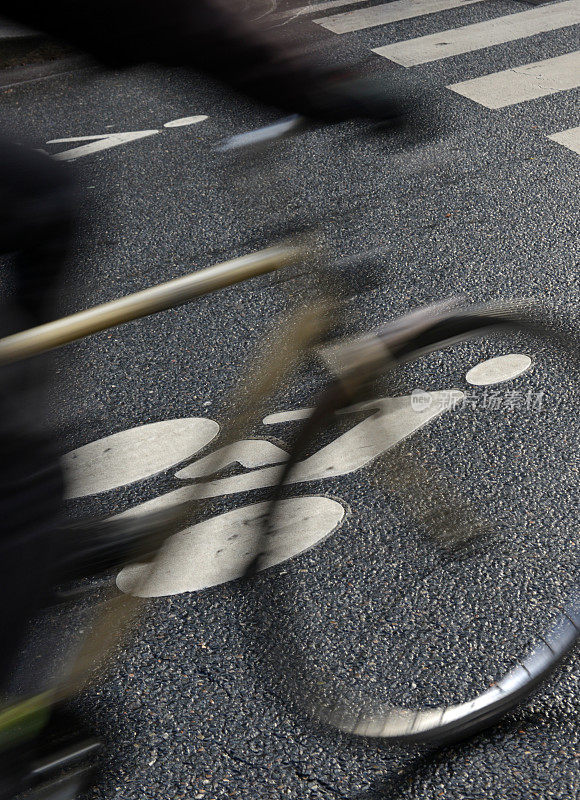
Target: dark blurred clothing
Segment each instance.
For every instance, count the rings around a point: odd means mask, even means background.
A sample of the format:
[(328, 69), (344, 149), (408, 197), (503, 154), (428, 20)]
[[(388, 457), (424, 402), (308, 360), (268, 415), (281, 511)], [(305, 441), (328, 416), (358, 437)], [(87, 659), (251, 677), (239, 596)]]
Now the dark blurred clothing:
[[(311, 69), (212, 0), (166, 0), (162, 3), (145, 0), (106, 0), (88, 5), (77, 0), (56, 0), (50, 3), (37, 0), (0, 0), (0, 14), (66, 41), (87, 52), (106, 65), (116, 67), (152, 62), (196, 68), (209, 72), (263, 102), (294, 111), (301, 108), (299, 99), (312, 82)], [(55, 531), (61, 515), (62, 485), (57, 449), (41, 426), (44, 388), (38, 364), (27, 362), (0, 370), (0, 692), (28, 620), (40, 605), (56, 568)], [(0, 336), (40, 323), (51, 315), (52, 296), (67, 253), (73, 208), (72, 188), (66, 167), (45, 155), (0, 139), (0, 255), (13, 254), (15, 289), (11, 304), (0, 305)]]
[[(352, 75), (325, 70), (301, 51), (292, 51), (282, 39), (247, 22), (216, 0), (101, 0), (97, 3), (83, 3), (78, 0), (0, 0), (0, 14), (70, 43), (110, 67), (121, 67), (150, 62), (192, 68), (210, 73), (259, 102), (313, 118), (335, 121), (355, 117), (384, 121), (398, 117), (398, 107), (385, 95), (383, 84), (371, 84)], [(27, 620), (38, 609), (53, 578), (59, 556), (55, 549), (55, 532), (61, 516), (62, 485), (57, 448), (42, 428), (43, 384), (38, 363), (28, 362), (10, 367), (0, 367), (0, 691)], [(66, 167), (45, 155), (0, 140), (0, 255), (14, 254), (15, 291), (10, 305), (0, 306), (0, 336), (44, 321), (51, 313), (51, 299), (67, 253), (74, 201)]]
[(18, 327), (15, 314), (20, 313), (20, 325), (24, 327), (36, 325), (50, 318), (53, 302), (53, 294), (67, 254), (74, 210), (74, 198), (72, 178), (66, 167), (43, 153), (10, 142), (0, 136), (0, 254), (14, 253), (15, 300), (17, 308), (13, 313), (11, 325)]
[[(315, 85), (311, 66), (219, 4), (219, 0), (113, 0), (88, 5), (74, 0), (0, 0), (0, 14), (75, 45), (109, 67), (119, 67), (151, 62), (203, 69), (263, 102), (293, 111), (305, 110), (307, 92)], [(41, 428), (44, 387), (38, 365), (29, 362), (0, 370), (0, 689), (28, 618), (36, 611), (49, 585), (57, 557), (52, 536), (61, 515), (62, 485), (55, 444)], [(0, 336), (41, 322), (50, 317), (53, 293), (66, 256), (72, 217), (72, 188), (66, 167), (43, 154), (0, 139), (0, 255), (13, 254), (15, 290), (11, 305), (0, 306)]]
[(114, 67), (130, 66), (149, 62), (192, 68), (207, 72), (261, 102), (294, 113), (306, 113), (311, 105), (309, 98), (317, 83), (318, 68), (300, 51), (292, 51), (281, 37), (246, 20), (218, 0), (167, 0), (161, 3), (150, 0), (102, 0), (98, 3), (87, 4), (72, 0), (55, 0), (49, 3), (38, 0), (0, 0), (0, 11), (2, 15), (63, 40), (90, 54), (103, 64)]
[[(36, 359), (0, 368), (0, 693), (4, 690), (11, 662), (26, 631), (26, 623), (44, 599), (58, 562), (55, 534), (60, 519), (63, 489), (56, 444), (46, 432), (43, 420), (45, 385), (42, 360)], [(64, 166), (45, 155), (0, 139), (0, 255), (13, 255), (14, 291), (11, 297), (0, 299), (0, 337), (40, 323), (50, 315), (51, 300), (67, 254), (73, 214), (73, 190), (69, 172)]]
[(209, 73), (257, 101), (292, 114), (297, 113), (315, 120), (333, 122), (354, 118), (369, 119), (390, 126), (406, 114), (404, 93), (394, 96), (391, 81), (383, 75), (370, 81), (351, 69), (326, 67), (302, 47), (291, 46), (278, 29), (266, 28), (246, 19), (219, 0), (168, 0), (162, 3), (151, 0), (106, 0), (88, 6), (75, 0), (55, 0), (51, 3), (34, 0), (0, 0), (0, 13), (16, 21), (49, 33), (91, 54), (103, 64), (114, 67), (130, 66), (149, 62), (192, 68)]

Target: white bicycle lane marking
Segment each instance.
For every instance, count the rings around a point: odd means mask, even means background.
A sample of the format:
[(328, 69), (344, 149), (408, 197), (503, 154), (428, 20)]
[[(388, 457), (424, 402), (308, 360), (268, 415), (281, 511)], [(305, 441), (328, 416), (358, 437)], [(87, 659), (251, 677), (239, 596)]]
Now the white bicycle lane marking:
[[(171, 538), (153, 565), (132, 565), (122, 570), (116, 578), (120, 590), (148, 597), (195, 591), (241, 577), (256, 554), (256, 548), (268, 503), (261, 502), (237, 509), (189, 527)], [(412, 397), (384, 398), (347, 408), (343, 414), (373, 409), (375, 413), (296, 466), (289, 479), (290, 483), (314, 481), (351, 473), (362, 467), (450, 408), (464, 396), (461, 391), (429, 393), (433, 403), (417, 412), (412, 410)], [(335, 530), (344, 517), (344, 509), (340, 502), (323, 496), (311, 495), (282, 502), (269, 534), (268, 555), (260, 568), (272, 566), (297, 555), (319, 543)], [(276, 485), (284, 465), (279, 463), (284, 452), (276, 447), (273, 455), (276, 465), (201, 484), (195, 488), (195, 498), (219, 497)], [(233, 462), (239, 445), (264, 444), (258, 440), (247, 440), (221, 452), (216, 452), (175, 474), (179, 478), (212, 474), (217, 466)], [(191, 487), (183, 487), (147, 502), (118, 516), (134, 515), (168, 506), (191, 498)]]
[[(46, 144), (61, 144), (85, 141), (90, 143), (57, 153), (53, 157), (58, 160), (73, 161), (88, 155), (161, 133), (160, 128), (147, 130), (111, 133), (85, 136), (68, 137), (49, 140)], [(199, 115), (195, 116), (185, 117), (164, 123), (164, 128), (173, 128), (193, 125), (208, 119), (207, 115)]]
[[(204, 589), (240, 577), (255, 554), (255, 546), (267, 504), (262, 502), (241, 507), (188, 527), (169, 539), (154, 565), (130, 565), (118, 573), (117, 584), (122, 591), (132, 592), (137, 585), (142, 596), (163, 596)], [(119, 432), (79, 448), (65, 456), (64, 465), (69, 485), (69, 497), (80, 497), (120, 487), (159, 473), (192, 457), (216, 437), (220, 427), (216, 422), (203, 418), (186, 418), (154, 423)], [(351, 473), (359, 469), (456, 405), (465, 395), (458, 389), (436, 392), (425, 392), (397, 398), (381, 398), (344, 409), (343, 414), (374, 410), (373, 414), (297, 465), (290, 478), (291, 483), (321, 480)], [(174, 476), (185, 481), (213, 474), (217, 463), (222, 468), (236, 463), (250, 471), (200, 484), (196, 489), (196, 497), (220, 497), (271, 486), (278, 481), (287, 452), (265, 439), (246, 439), (209, 454), (177, 471)], [(271, 536), (271, 549), (263, 568), (278, 564), (318, 544), (336, 529), (345, 515), (341, 502), (322, 496), (313, 495), (284, 501)], [(467, 381), (478, 386), (489, 386), (518, 377), (531, 366), (531, 359), (526, 355), (511, 354), (483, 361), (467, 373)], [(191, 497), (191, 487), (185, 487), (167, 493), (129, 509), (118, 517), (137, 515), (167, 507)], [(305, 418), (311, 410), (297, 409), (268, 415), (263, 421), (267, 426)]]

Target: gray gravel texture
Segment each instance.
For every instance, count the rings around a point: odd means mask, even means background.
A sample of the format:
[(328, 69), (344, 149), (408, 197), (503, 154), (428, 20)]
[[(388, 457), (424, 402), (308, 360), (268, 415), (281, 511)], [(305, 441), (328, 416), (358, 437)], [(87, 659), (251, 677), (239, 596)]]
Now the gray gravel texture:
[[(77, 705), (106, 740), (109, 754), (92, 798), (217, 800), (223, 798), (400, 799), (569, 798), (580, 796), (577, 655), (567, 659), (553, 679), (531, 701), (485, 735), (438, 751), (379, 746), (320, 729), (297, 714), (285, 701), (283, 681), (256, 668), (247, 632), (254, 611), (267, 615), (272, 635), (288, 641), (287, 655), (303, 642), (308, 669), (394, 702), (435, 704), (486, 687), (549, 618), (577, 575), (578, 466), (576, 388), (572, 367), (548, 347), (502, 338), (462, 345), (402, 371), (384, 394), (455, 387), (475, 395), (463, 376), (472, 365), (501, 352), (530, 352), (535, 366), (507, 388), (547, 393), (541, 412), (464, 407), (441, 418), (400, 447), (396, 455), (434, 464), (485, 514), (517, 533), (473, 562), (446, 565), (409, 522), (411, 503), (384, 484), (393, 462), (386, 458), (359, 472), (294, 491), (331, 495), (348, 509), (342, 527), (320, 546), (246, 584), (235, 582), (200, 593), (150, 600), (142, 624), (106, 682), (81, 698)], [(40, 148), (53, 138), (155, 128), (181, 116), (207, 113), (210, 119), (81, 159), (74, 166), (80, 189), (78, 234), (60, 310), (77, 310), (258, 248), (290, 218), (319, 218), (337, 254), (378, 248), (385, 284), (351, 300), (346, 330), (366, 329), (418, 305), (455, 294), (476, 301), (531, 296), (576, 324), (578, 299), (578, 156), (545, 137), (577, 124), (577, 93), (565, 92), (493, 113), (443, 88), (449, 83), (570, 51), (577, 43), (577, 32), (567, 29), (412, 69), (412, 76), (428, 98), (423, 119), (444, 116), (446, 123), (432, 143), (368, 135), (354, 122), (310, 132), (283, 145), (255, 203), (252, 174), (235, 169), (212, 149), (218, 139), (276, 120), (276, 110), (258, 108), (206, 77), (157, 69), (61, 76), (0, 92), (2, 128)], [(220, 416), (241, 367), (290, 300), (281, 285), (265, 278), (76, 344), (55, 359), (60, 388), (54, 414), (66, 450), (136, 425), (183, 416)], [(526, 8), (517, 2), (485, 3), (340, 37), (324, 34), (323, 58), (330, 62), (367, 58), (372, 73), (386, 67), (369, 48)], [(176, 486), (171, 470), (158, 477), (71, 505), (71, 514), (118, 512)], [(316, 378), (305, 374), (271, 406), (275, 410), (309, 404)], [(207, 516), (265, 498), (257, 492), (208, 502)], [(258, 423), (253, 433), (289, 442), (293, 427), (266, 428)], [(287, 33), (308, 42), (315, 29), (306, 19)], [(393, 79), (410, 74), (393, 66)]]

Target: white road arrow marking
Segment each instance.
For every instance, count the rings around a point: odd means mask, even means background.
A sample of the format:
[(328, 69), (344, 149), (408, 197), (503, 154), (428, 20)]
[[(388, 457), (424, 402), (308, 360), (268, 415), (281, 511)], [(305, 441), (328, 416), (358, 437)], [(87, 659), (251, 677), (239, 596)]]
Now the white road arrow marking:
[(92, 143), (80, 146), (58, 153), (53, 157), (59, 160), (72, 161), (93, 153), (111, 148), (160, 133), (160, 130), (148, 130), (108, 134), (92, 136), (70, 137), (50, 140), (47, 144), (56, 144), (72, 142), (87, 141)]

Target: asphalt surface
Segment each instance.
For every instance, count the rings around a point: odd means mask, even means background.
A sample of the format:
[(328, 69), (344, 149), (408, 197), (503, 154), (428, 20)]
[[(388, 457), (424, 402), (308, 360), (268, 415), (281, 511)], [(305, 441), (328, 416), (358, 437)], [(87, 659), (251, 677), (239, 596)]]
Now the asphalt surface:
[[(351, 474), (308, 484), (292, 494), (332, 497), (346, 509), (341, 527), (318, 546), (247, 583), (235, 581), (206, 590), (150, 600), (141, 625), (105, 683), (85, 694), (76, 705), (109, 745), (101, 781), (88, 795), (97, 799), (292, 798), (367, 800), (374, 798), (570, 798), (580, 796), (577, 655), (569, 657), (548, 685), (491, 731), (462, 744), (435, 750), (382, 746), (322, 730), (299, 715), (286, 701), (285, 689), (299, 686), (301, 671), (291, 672), (298, 649), (310, 675), (359, 687), (391, 703), (437, 705), (483, 689), (518, 657), (532, 632), (546, 623), (578, 575), (577, 394), (573, 366), (545, 345), (503, 338), (467, 344), (408, 368), (382, 394), (455, 388), (480, 399), (442, 416), (402, 444), (396, 456), (438, 465), (443, 479), (512, 533), (466, 564), (439, 558), (413, 527), (407, 512), (425, 499), (405, 501), (383, 478), (393, 463), (388, 456)], [(413, 68), (412, 75), (425, 96), (421, 122), (445, 118), (434, 139), (371, 136), (355, 122), (307, 132), (283, 144), (273, 165), (257, 178), (213, 150), (220, 139), (276, 120), (278, 112), (257, 107), (204, 76), (151, 68), (58, 76), (0, 91), (2, 129), (53, 154), (76, 144), (47, 145), (52, 139), (154, 129), (162, 132), (78, 159), (73, 165), (80, 186), (78, 232), (60, 311), (77, 310), (262, 247), (291, 219), (318, 218), (340, 256), (376, 248), (385, 279), (381, 287), (351, 300), (345, 325), (348, 332), (368, 328), (424, 303), (458, 294), (473, 302), (531, 296), (575, 326), (578, 302), (578, 155), (546, 137), (577, 125), (578, 92), (566, 91), (493, 112), (445, 89), (447, 84), (571, 51), (577, 43), (577, 29), (568, 28)], [(138, 425), (181, 417), (225, 418), (228, 397), (249, 354), (288, 305), (293, 286), (264, 278), (81, 342), (58, 356), (59, 400), (52, 411), (67, 450)], [(339, 37), (325, 32), (322, 55), (329, 63), (364, 58), (373, 73), (386, 66), (369, 48), (526, 9), (518, 2), (483, 3)], [(533, 368), (505, 388), (545, 395), (541, 408), (489, 409), (465, 379), (467, 370), (488, 357), (524, 351), (533, 359)], [(174, 468), (133, 485), (69, 503), (71, 513), (117, 513), (177, 487)], [(288, 642), (276, 650), (286, 684), (275, 671), (264, 675), (253, 659), (255, 610), (272, 642)], [(271, 412), (309, 405), (317, 376), (303, 374), (272, 404)], [(203, 507), (206, 518), (266, 498), (265, 491), (219, 497)], [(258, 419), (252, 434), (280, 444), (291, 440), (293, 425), (263, 426)], [(320, 31), (307, 19), (287, 25), (289, 35), (307, 41)], [(196, 125), (163, 129), (165, 122), (192, 115), (209, 116)], [(401, 67), (392, 67), (394, 80), (409, 73)]]

